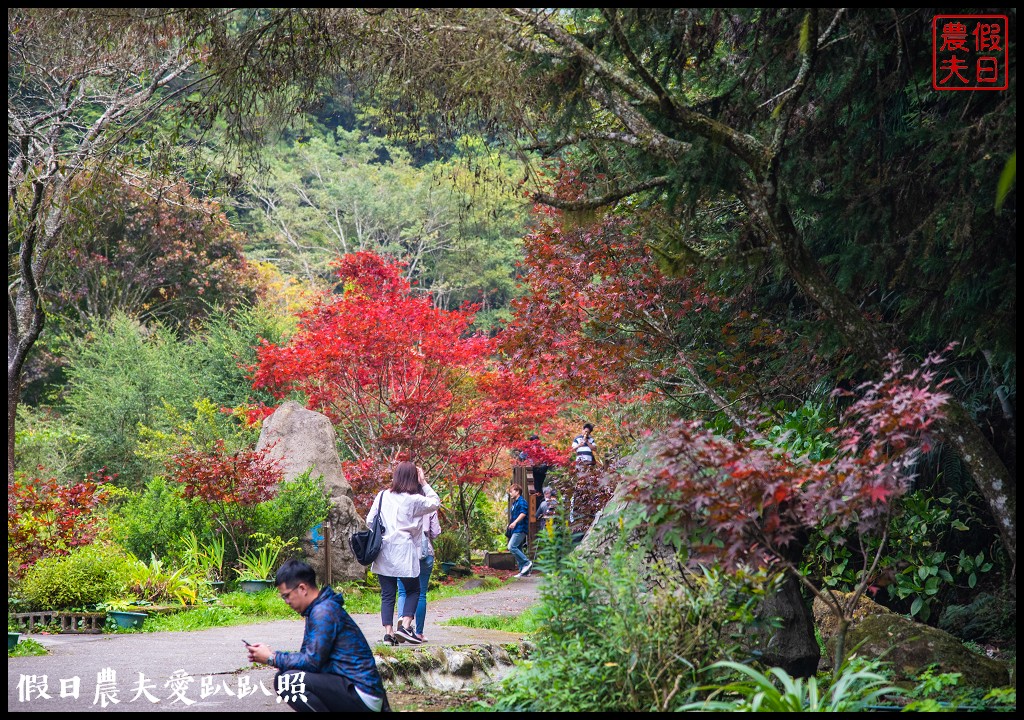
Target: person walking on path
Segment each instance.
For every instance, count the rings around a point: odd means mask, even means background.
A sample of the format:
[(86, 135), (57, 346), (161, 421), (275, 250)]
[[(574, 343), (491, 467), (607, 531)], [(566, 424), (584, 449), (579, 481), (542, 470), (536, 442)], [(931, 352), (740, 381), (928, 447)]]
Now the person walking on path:
[(305, 626), (301, 649), (297, 652), (274, 651), (268, 645), (260, 643), (247, 646), (249, 661), (279, 668), (274, 685), (278, 693), (294, 710), (302, 712), (372, 712), (390, 711), (386, 693), (372, 650), (357, 624), (345, 610), (343, 598), (329, 586), (317, 587), (315, 573), (307, 563), (290, 558), (276, 573), (275, 583), (282, 598), (289, 606), (305, 618)]
[[(421, 642), (426, 642), (424, 632), (428, 587), (435, 559), (435, 554), (432, 541), (440, 535), (441, 531), (437, 510), (422, 518), (423, 536), (421, 549), (419, 583), (420, 587), (420, 594), (415, 613), (415, 634)], [(400, 581), (397, 593), (397, 607), (403, 608), (406, 592), (404, 582)], [(421, 483), (426, 481), (421, 468), (419, 469)]]
[(520, 548), (526, 541), (528, 533), (528, 506), (526, 500), (522, 496), (518, 485), (514, 484), (509, 486), (510, 504), (508, 529), (509, 539), (507, 547), (516, 560), (519, 570), (518, 577), (526, 577), (534, 565)]
[[(413, 624), (420, 595), (420, 558), (423, 539), (423, 517), (430, 515), (440, 507), (439, 495), (430, 487), (420, 469), (414, 463), (407, 461), (399, 463), (394, 472), (392, 486), (378, 495), (366, 518), (367, 526), (380, 514), (384, 520), (385, 532), (380, 553), (371, 565), (371, 570), (378, 578), (381, 588), (381, 620), (385, 630), (384, 641), (396, 645), (400, 642), (419, 644), (423, 641), (417, 637)], [(403, 583), (406, 594), (397, 627), (393, 624), (398, 581)]]

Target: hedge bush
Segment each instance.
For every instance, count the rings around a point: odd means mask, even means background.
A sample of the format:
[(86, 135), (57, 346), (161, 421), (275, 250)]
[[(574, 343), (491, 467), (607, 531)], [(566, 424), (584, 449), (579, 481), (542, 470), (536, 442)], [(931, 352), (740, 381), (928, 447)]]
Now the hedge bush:
[(95, 544), (75, 549), (67, 556), (42, 559), (32, 567), (17, 588), (25, 610), (56, 610), (84, 608), (121, 594), (124, 590), (132, 560), (119, 549), (114, 547)]

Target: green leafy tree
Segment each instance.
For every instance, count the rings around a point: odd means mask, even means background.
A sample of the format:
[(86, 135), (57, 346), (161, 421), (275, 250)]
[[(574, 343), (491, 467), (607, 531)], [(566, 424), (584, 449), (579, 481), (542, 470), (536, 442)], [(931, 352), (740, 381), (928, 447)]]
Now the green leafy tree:
[[(770, 302), (759, 267), (781, 279), (790, 303), (810, 303), (856, 372), (877, 377), (890, 350), (912, 344), (922, 356), (969, 332), (960, 362), (994, 370), (987, 385), (1000, 436), (985, 435), (964, 404), (952, 402), (941, 432), (964, 460), (987, 503), (1012, 563), (1016, 536), (1011, 407), (996, 401), (1005, 359), (1012, 363), (1013, 213), (996, 214), (991, 202), (1003, 161), (1015, 148), (1014, 94), (989, 93), (975, 102), (930, 90), (931, 20), (915, 9), (891, 15), (869, 10), (564, 9), (506, 9), (471, 10), (396, 9), (367, 17), (362, 25), (383, 37), (367, 49), (360, 68), (403, 97), (391, 117), (400, 130), (447, 133), (484, 120), (532, 136), (538, 151), (561, 155), (583, 170), (588, 192), (568, 197), (537, 192), (536, 200), (577, 214), (625, 206), (663, 211), (662, 249), (682, 265), (708, 261), (731, 266), (763, 303)], [(516, 72), (496, 68), (491, 54), (519, 66)], [(445, 47), (446, 63), (429, 62), (438, 47)], [(387, 60), (401, 42), (408, 48)]]
[(406, 149), (361, 131), (338, 128), (329, 134), (313, 125), (300, 141), (288, 133), (266, 149), (267, 171), (254, 178), (240, 202), (245, 220), (253, 225), (257, 254), (274, 259), (280, 266), (310, 282), (324, 284), (330, 282), (330, 262), (336, 256), (363, 250), (404, 259), (407, 277), (432, 294), (438, 306), (452, 310), (467, 301), (478, 303), (488, 325), (502, 313), (515, 291), (513, 266), (526, 220), (526, 199), (508, 191), (508, 176), (516, 166), (506, 158), (502, 164), (478, 137), (461, 138), (454, 159), (417, 164)]
[(181, 414), (190, 414), (193, 399), (201, 397), (201, 389), (191, 369), (191, 347), (160, 325), (149, 328), (126, 316), (120, 315), (105, 323), (97, 323), (89, 334), (75, 344), (70, 351), (63, 408), (66, 417), (88, 438), (83, 444), (81, 462), (84, 469), (106, 467), (128, 485), (136, 485), (144, 481), (148, 474), (161, 468), (137, 455), (140, 426), (170, 430), (166, 423), (165, 403)]

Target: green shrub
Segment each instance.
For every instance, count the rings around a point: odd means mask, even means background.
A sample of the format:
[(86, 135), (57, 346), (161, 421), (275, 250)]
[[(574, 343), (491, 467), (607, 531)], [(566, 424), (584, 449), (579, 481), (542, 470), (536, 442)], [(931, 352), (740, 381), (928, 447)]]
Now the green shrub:
[(533, 637), (535, 647), (529, 662), (517, 667), (501, 688), (496, 710), (583, 712), (642, 712), (670, 710), (689, 698), (685, 691), (696, 684), (695, 668), (733, 656), (740, 640), (729, 634), (729, 628), (747, 628), (752, 620), (754, 590), (711, 569), (682, 577), (662, 570), (660, 587), (645, 588), (641, 563), (645, 549), (619, 538), (610, 555), (591, 561), (564, 552), (571, 539), (553, 523), (541, 537), (537, 565), (544, 573), (539, 616), (540, 627)]
[(109, 515), (109, 521), (114, 540), (131, 554), (139, 558), (160, 557), (185, 557), (188, 540), (193, 534), (201, 540), (211, 539), (214, 535), (208, 510), (201, 502), (185, 499), (176, 484), (161, 477), (157, 477), (150, 480), (140, 492), (117, 490), (112, 502), (113, 508)]
[(193, 399), (202, 397), (190, 359), (191, 346), (175, 337), (171, 331), (155, 323), (146, 327), (128, 316), (118, 315), (107, 321), (96, 321), (86, 336), (75, 341), (68, 354), (64, 410), (68, 421), (88, 435), (82, 446), (81, 472), (102, 467), (118, 475), (120, 484), (136, 487), (161, 467), (137, 454), (140, 425), (164, 431), (165, 402), (182, 413), (190, 411)]
[(962, 673), (942, 673), (936, 663), (923, 669), (916, 677), (917, 685), (907, 693), (911, 701), (904, 708), (904, 712), (956, 712), (960, 711), (991, 712), (1012, 712), (1016, 710), (1015, 684), (998, 688), (961, 686)]
[(69, 482), (81, 480), (81, 476), (75, 474), (74, 469), (80, 467), (83, 443), (89, 438), (80, 430), (51, 410), (44, 408), (34, 408), (22, 402), (17, 409), (16, 437), (18, 469), (28, 473), (38, 473), (37, 468), (44, 467), (47, 474)]
[[(155, 477), (139, 492), (115, 488), (109, 520), (114, 540), (131, 554), (141, 558), (157, 557), (179, 560), (186, 565), (194, 552), (194, 543), (212, 545), (221, 534), (213, 525), (210, 505), (201, 500), (189, 500), (183, 496), (177, 484), (162, 477)], [(321, 478), (310, 479), (306, 473), (294, 479), (281, 483), (276, 497), (246, 509), (252, 534), (262, 534), (287, 540), (303, 538), (309, 530), (326, 517), (330, 504)], [(231, 542), (227, 542), (221, 564), (222, 570), (237, 562), (239, 553)]]
[[(965, 503), (958, 503), (953, 495), (933, 499), (924, 491), (914, 491), (901, 498), (898, 509), (890, 518), (885, 551), (879, 559), (876, 574), (886, 579), (887, 601), (883, 598), (878, 599), (896, 612), (907, 612), (920, 622), (928, 622), (935, 608), (941, 605), (940, 599), (959, 584), (974, 588), (981, 574), (991, 571), (994, 565), (980, 553), (972, 556), (962, 552), (957, 556), (940, 549), (949, 541), (953, 533), (967, 531)], [(828, 589), (849, 592), (857, 585), (864, 562), (859, 548), (861, 541), (851, 529), (844, 536), (815, 530), (811, 535), (802, 571)], [(871, 557), (876, 552), (880, 537), (867, 537), (866, 549)]]
[(105, 599), (121, 594), (125, 587), (132, 562), (121, 550), (114, 547), (94, 544), (75, 549), (67, 556), (42, 559), (32, 567), (18, 587), (26, 610), (56, 610), (82, 607), (95, 604)]
[(432, 541), (435, 553), (436, 562), (459, 562), (465, 555), (464, 541), (461, 536), (452, 531), (445, 531)]
[(1014, 593), (1006, 592), (995, 594), (981, 592), (968, 605), (950, 605), (945, 607), (938, 623), (938, 627), (962, 639), (983, 643), (991, 642), (999, 644), (1011, 643), (1015, 641), (1016, 629), (1015, 621), (1016, 605)]
[(330, 501), (321, 476), (311, 478), (308, 471), (293, 479), (282, 482), (278, 487), (277, 493), (272, 499), (251, 507), (252, 515), (251, 527), (254, 534), (261, 533), (271, 537), (300, 540), (315, 526), (326, 518), (330, 508)]
[(127, 587), (128, 592), (146, 601), (153, 602), (178, 602), (184, 605), (195, 604), (198, 599), (200, 580), (188, 575), (185, 568), (173, 569), (155, 556), (151, 556), (149, 564), (135, 558), (129, 568)]
[(18, 642), (14, 649), (9, 651), (9, 657), (44, 656), (50, 654), (45, 646), (30, 638), (21, 638)]
[(487, 493), (481, 493), (474, 506), (470, 516), (471, 545), (474, 550), (485, 551), (493, 551), (505, 546), (504, 530), (507, 525), (507, 511), (505, 507), (497, 508)]

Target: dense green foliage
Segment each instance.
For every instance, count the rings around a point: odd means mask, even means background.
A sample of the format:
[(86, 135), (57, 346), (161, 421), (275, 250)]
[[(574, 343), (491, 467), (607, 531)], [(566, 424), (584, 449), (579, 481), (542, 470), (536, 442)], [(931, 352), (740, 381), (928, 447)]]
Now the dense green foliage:
[(467, 302), (480, 303), (479, 325), (489, 329), (502, 314), (515, 291), (513, 266), (527, 218), (524, 200), (508, 192), (509, 176), (515, 166), (510, 160), (495, 161), (481, 140), (470, 137), (461, 140), (452, 161), (417, 163), (407, 150), (363, 130), (336, 127), (330, 132), (311, 119), (304, 134), (286, 133), (265, 148), (266, 169), (237, 201), (240, 219), (251, 228), (250, 251), (253, 257), (270, 259), (284, 272), (326, 286), (334, 279), (328, 264), (341, 255), (362, 250), (406, 261), (408, 277), (430, 292), (439, 306), (452, 310)]
[(43, 656), (50, 654), (44, 645), (30, 638), (20, 638), (14, 649), (9, 651), (9, 657)]
[(537, 648), (503, 685), (495, 707), (500, 710), (583, 712), (642, 712), (676, 710), (698, 682), (695, 670), (721, 658), (743, 657), (743, 628), (753, 621), (753, 589), (712, 570), (673, 580), (669, 574), (659, 587), (646, 587), (640, 564), (643, 548), (620, 539), (608, 557), (590, 560), (564, 554), (569, 542), (566, 532), (551, 525), (543, 542), (537, 563), (545, 575), (534, 638)]
[[(202, 500), (185, 498), (181, 487), (158, 475), (137, 491), (117, 490), (108, 518), (113, 538), (123, 547), (137, 557), (146, 558), (153, 556), (183, 561), (188, 557), (187, 549), (193, 536), (201, 543), (206, 543), (224, 531), (216, 525), (211, 506)], [(249, 535), (260, 533), (268, 537), (296, 542), (325, 517), (329, 506), (322, 480), (305, 474), (292, 480), (281, 482), (274, 497), (245, 509)], [(238, 561), (239, 549), (229, 542), (226, 546), (223, 561), (225, 570)]]
[(52, 298), (49, 312), (71, 332), (83, 332), (93, 321), (106, 320), (118, 313), (128, 313), (145, 323), (156, 320), (173, 329), (187, 328), (217, 308), (251, 304), (259, 291), (259, 275), (247, 262), (243, 250), (244, 235), (231, 226), (216, 201), (195, 199), (185, 181), (169, 182), (146, 178), (129, 182), (126, 178), (98, 174), (77, 198), (57, 252), (71, 261), (57, 266), (48, 278), (47, 295)]
[(878, 670), (879, 663), (864, 663), (859, 661), (846, 665), (828, 685), (820, 688), (818, 678), (800, 679), (791, 677), (783, 670), (774, 667), (765, 674), (744, 664), (725, 661), (712, 665), (707, 669), (713, 672), (729, 671), (740, 678), (714, 687), (709, 699), (690, 703), (681, 707), (683, 711), (758, 712), (864, 712), (880, 705), (889, 704), (904, 691), (890, 683)]
[(22, 412), (27, 421), (19, 439), (24, 438), (26, 456), (48, 467), (55, 467), (71, 478), (101, 466), (118, 476), (121, 484), (138, 486), (155, 472), (161, 472), (168, 457), (182, 443), (208, 443), (219, 437), (228, 437), (235, 446), (253, 441), (255, 436), (218, 410), (222, 407), (231, 408), (253, 397), (245, 382), (246, 364), (255, 360), (255, 348), (261, 339), (278, 340), (284, 334), (283, 324), (264, 308), (256, 307), (229, 313), (219, 310), (185, 339), (158, 324), (147, 326), (123, 314), (94, 323), (89, 333), (73, 342), (67, 353), (66, 386), (45, 421), (36, 412)]
[(81, 608), (118, 595), (125, 587), (133, 561), (119, 548), (97, 544), (76, 549), (66, 556), (42, 559), (32, 567), (18, 587), (18, 592), (23, 601), (26, 610), (43, 610)]
[(137, 484), (156, 468), (135, 455), (140, 425), (155, 425), (164, 402), (184, 412), (195, 398), (201, 396), (196, 378), (181, 370), (189, 367), (188, 347), (167, 330), (157, 327), (150, 329), (123, 315), (114, 318), (109, 324), (98, 324), (68, 355), (68, 382), (65, 395), (68, 418), (89, 438), (83, 442), (79, 471), (102, 467), (119, 476), (124, 483)]
[(148, 558), (152, 553), (159, 557), (170, 557), (179, 556), (184, 553), (186, 540), (193, 531), (204, 537), (211, 531), (209, 512), (197, 501), (190, 501), (183, 498), (178, 487), (161, 476), (149, 480), (139, 491), (120, 491), (115, 497), (108, 519), (113, 539), (120, 545), (137, 557)]

